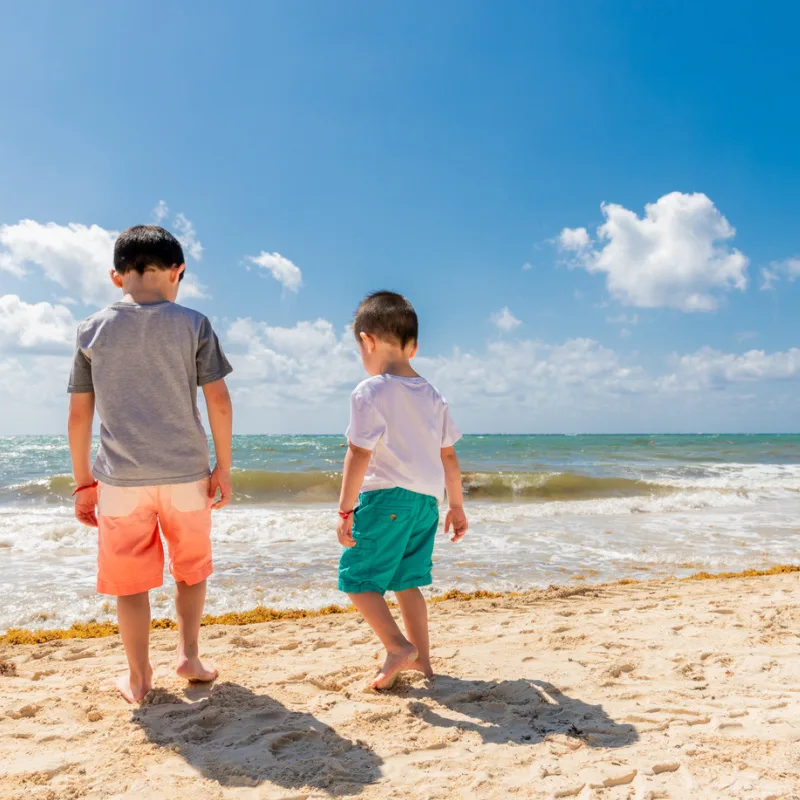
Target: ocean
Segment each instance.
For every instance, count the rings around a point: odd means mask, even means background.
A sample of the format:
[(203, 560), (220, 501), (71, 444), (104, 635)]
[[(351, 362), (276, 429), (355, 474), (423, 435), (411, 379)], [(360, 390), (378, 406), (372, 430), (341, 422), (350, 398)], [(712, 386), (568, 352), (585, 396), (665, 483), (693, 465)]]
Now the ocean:
[[(697, 571), (732, 571), (800, 561), (800, 435), (714, 435), (562, 436), (470, 435), (457, 445), (464, 475), (470, 532), (457, 546), (441, 535), (436, 547), (433, 594), (451, 589), (508, 591), (558, 584), (687, 575)], [(213, 534), (215, 573), (210, 582), (207, 611), (215, 614), (263, 605), (278, 608), (316, 608), (347, 600), (335, 587), (339, 549), (334, 530), (344, 440), (341, 436), (235, 436), (235, 504), (216, 514)], [(40, 628), (65, 627), (76, 621), (113, 619), (114, 600), (95, 594), (96, 532), (75, 522), (71, 512), (68, 446), (64, 437), (0, 437), (0, 632), (12, 627)], [(170, 581), (166, 575), (164, 587), (151, 593), (155, 617), (173, 615)]]

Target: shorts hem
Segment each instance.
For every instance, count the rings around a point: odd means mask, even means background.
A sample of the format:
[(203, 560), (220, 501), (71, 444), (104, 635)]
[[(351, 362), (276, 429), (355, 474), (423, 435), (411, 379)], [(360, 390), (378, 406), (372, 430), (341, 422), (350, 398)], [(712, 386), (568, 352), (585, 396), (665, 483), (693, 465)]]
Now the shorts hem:
[(133, 583), (116, 584), (112, 581), (97, 579), (97, 591), (101, 594), (118, 597), (131, 595), (149, 591), (163, 586), (163, 575), (159, 575)]
[(208, 578), (213, 572), (213, 563), (210, 561), (201, 568), (187, 573), (176, 573), (170, 564), (170, 573), (176, 582), (184, 583), (189, 586), (197, 584)]
[(376, 592), (382, 595), (384, 595), (387, 590), (377, 584), (368, 582), (354, 582), (352, 583), (339, 580), (338, 585), (339, 590), (348, 594), (358, 594), (370, 592)]
[(389, 591), (395, 592), (404, 591), (413, 588), (418, 588), (431, 585), (433, 583), (431, 575), (422, 577), (409, 579), (405, 581), (390, 584)]

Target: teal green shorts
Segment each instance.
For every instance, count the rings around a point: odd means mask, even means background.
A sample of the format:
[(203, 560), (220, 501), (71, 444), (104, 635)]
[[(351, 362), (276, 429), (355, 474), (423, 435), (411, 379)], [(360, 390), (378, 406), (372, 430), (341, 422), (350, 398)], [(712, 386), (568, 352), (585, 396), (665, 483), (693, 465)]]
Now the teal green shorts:
[(356, 545), (343, 551), (340, 562), (338, 586), (341, 591), (348, 593), (399, 591), (432, 584), (432, 556), (439, 519), (437, 498), (399, 488), (362, 492), (354, 514), (353, 533)]

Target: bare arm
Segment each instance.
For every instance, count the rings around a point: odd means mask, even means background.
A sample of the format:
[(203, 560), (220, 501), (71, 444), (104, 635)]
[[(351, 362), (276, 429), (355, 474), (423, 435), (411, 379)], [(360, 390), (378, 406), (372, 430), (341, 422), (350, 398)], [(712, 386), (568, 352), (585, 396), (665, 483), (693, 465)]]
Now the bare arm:
[(451, 446), (441, 449), (441, 456), (445, 474), (445, 483), (449, 508), (445, 522), (445, 533), (448, 533), (452, 525), (453, 531), (452, 541), (457, 542), (465, 535), (469, 527), (463, 507), (463, 499), (462, 476), (455, 448)]
[(371, 456), (371, 451), (360, 448), (349, 442), (344, 464), (344, 469), (342, 487), (340, 495), (339, 510), (348, 514), (346, 518), (340, 518), (337, 528), (337, 535), (341, 544), (346, 547), (351, 547), (355, 545), (355, 541), (352, 536), (353, 517), (352, 512), (356, 504), (361, 486), (365, 477)]
[[(74, 477), (76, 488), (89, 487), (95, 482), (91, 470), (91, 454), (92, 432), (95, 404), (95, 396), (93, 392), (71, 394), (68, 421), (68, 436)], [(75, 516), (82, 523), (93, 527), (97, 526), (96, 508), (97, 500), (97, 492), (95, 487), (78, 492), (75, 496)]]
[(232, 405), (230, 395), (224, 379), (206, 384), (202, 387), (207, 408), (216, 457), (216, 464), (212, 473), (209, 488), (209, 496), (214, 498), (219, 488), (221, 498), (213, 504), (212, 508), (217, 509), (221, 508), (229, 503), (232, 495), (231, 473), (232, 461)]

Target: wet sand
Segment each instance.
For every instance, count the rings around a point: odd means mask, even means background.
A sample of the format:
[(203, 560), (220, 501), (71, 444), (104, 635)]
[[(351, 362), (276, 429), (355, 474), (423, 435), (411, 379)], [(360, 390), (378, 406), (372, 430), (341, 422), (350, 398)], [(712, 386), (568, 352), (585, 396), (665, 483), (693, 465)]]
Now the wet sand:
[(125, 660), (118, 636), (0, 647), (0, 797), (12, 799), (113, 798), (509, 798), (800, 798), (800, 574), (552, 589), (497, 599), (442, 602), (430, 607), (436, 679), (407, 672), (390, 693), (364, 689), (380, 663), (380, 647), (355, 613), (241, 626), (219, 625), (203, 628), (204, 653), (222, 672), (214, 686), (187, 686), (171, 672), (177, 633), (167, 630), (152, 634), (157, 687), (140, 707), (127, 706), (112, 688)]

